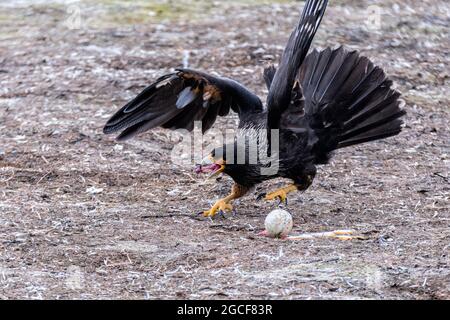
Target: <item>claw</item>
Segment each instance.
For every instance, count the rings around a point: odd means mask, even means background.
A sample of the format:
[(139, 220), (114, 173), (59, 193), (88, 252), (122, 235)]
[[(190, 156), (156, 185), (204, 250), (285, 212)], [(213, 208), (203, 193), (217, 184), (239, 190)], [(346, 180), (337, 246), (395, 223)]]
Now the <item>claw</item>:
[(203, 215), (206, 217), (213, 217), (222, 212), (222, 213), (229, 212), (233, 211), (233, 206), (225, 201), (224, 200), (220, 200), (209, 210), (204, 212)]
[(259, 194), (257, 197), (257, 201), (260, 201), (266, 198), (267, 194), (268, 193), (261, 193), (263, 194)]
[(218, 215), (222, 218), (224, 219), (228, 219), (224, 211), (223, 210), (219, 210), (219, 211)]
[(265, 200), (269, 201), (278, 200), (280, 201), (279, 205), (280, 205), (287, 200), (287, 192), (282, 189), (281, 189), (277, 191), (269, 194), (265, 196)]
[(287, 207), (288, 205), (288, 199), (287, 197), (284, 201), (280, 198), (278, 198), (279, 200), (278, 207), (282, 207), (283, 205)]
[(276, 200), (278, 199), (280, 201), (278, 205), (280, 206), (281, 204), (285, 203), (287, 207), (288, 202), (287, 197), (288, 199), (288, 194), (294, 191), (298, 190), (298, 188), (294, 185), (288, 187), (280, 189), (274, 192), (270, 193), (265, 196), (265, 200), (270, 201)]

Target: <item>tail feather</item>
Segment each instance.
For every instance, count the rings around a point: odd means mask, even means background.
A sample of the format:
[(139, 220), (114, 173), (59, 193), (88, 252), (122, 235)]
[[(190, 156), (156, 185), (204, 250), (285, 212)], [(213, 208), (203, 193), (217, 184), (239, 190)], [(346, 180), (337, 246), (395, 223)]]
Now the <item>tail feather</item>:
[(348, 51), (342, 47), (334, 50), (328, 48), (320, 52), (316, 50), (307, 57), (300, 71), (298, 78), (302, 86), (305, 98), (305, 112), (311, 120), (319, 139), (315, 150), (319, 159), (322, 159), (333, 150), (398, 135), (401, 131), (403, 122), (399, 119), (406, 114), (400, 107), (400, 93), (392, 89), (392, 83), (381, 68), (376, 66), (367, 57), (360, 57), (357, 51)]
[(369, 59), (365, 57), (360, 57), (357, 51), (351, 52), (356, 55), (356, 61), (350, 74), (341, 85), (341, 89), (349, 98), (354, 92), (355, 88), (364, 81), (369, 74), (373, 71), (374, 67), (373, 63)]
[(398, 112), (399, 101), (398, 100), (400, 96), (399, 92), (391, 91), (388, 95), (384, 95), (380, 97), (374, 97), (367, 105), (367, 106), (358, 113), (355, 113), (350, 119), (345, 122), (343, 127), (344, 131), (350, 130), (356, 127), (367, 120), (372, 120), (372, 117), (376, 117), (377, 115), (384, 114), (388, 116), (395, 114)]
[(355, 137), (349, 139), (344, 141), (340, 141), (336, 149), (339, 149), (365, 143), (383, 139), (395, 136), (401, 133), (402, 127), (403, 122), (397, 118), (395, 121), (392, 121), (374, 129), (368, 131)]
[[(343, 89), (339, 86), (334, 85), (334, 83), (344, 83), (352, 73), (355, 64), (358, 58), (357, 52), (352, 52), (345, 56), (343, 51), (339, 51), (341, 55), (335, 61), (334, 65), (330, 65), (331, 70), (337, 70), (334, 72), (330, 72), (329, 75), (333, 77), (323, 79), (324, 83), (328, 83), (328, 85), (325, 89), (320, 98), (320, 100), (329, 100), (338, 94), (338, 92)], [(343, 63), (340, 62), (344, 59)]]
[(402, 111), (396, 113), (389, 116), (377, 119), (376, 120), (371, 118), (364, 122), (347, 131), (340, 135), (340, 142), (344, 142), (351, 138), (358, 137), (367, 133), (374, 129), (380, 128), (404, 115)]

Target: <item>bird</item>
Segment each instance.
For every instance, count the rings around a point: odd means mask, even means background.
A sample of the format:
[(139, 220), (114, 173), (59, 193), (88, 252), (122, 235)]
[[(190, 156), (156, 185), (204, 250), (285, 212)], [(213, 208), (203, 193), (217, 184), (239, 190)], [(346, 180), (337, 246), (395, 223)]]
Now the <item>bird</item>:
[(289, 39), (278, 65), (271, 65), (264, 69), (262, 77), (269, 92), (265, 103), (245, 86), (232, 79), (186, 68), (176, 69), (158, 79), (112, 116), (104, 128), (104, 134), (118, 133), (117, 141), (125, 141), (152, 129), (160, 127), (172, 130), (182, 129), (193, 131), (196, 123), (200, 123), (203, 133), (211, 129), (218, 117), (224, 117), (233, 112), (239, 115), (239, 124), (233, 141), (217, 146), (194, 168), (198, 174), (210, 173), (210, 177), (227, 174), (234, 182), (230, 195), (217, 201), (210, 209), (201, 212), (206, 218), (233, 211), (233, 201), (244, 196), (263, 182), (277, 178), (283, 178), (289, 181), (288, 185), (275, 191), (264, 194), (259, 198), (286, 203), (291, 192), (304, 192), (310, 188), (317, 175), (317, 167), (328, 164), (338, 149), (345, 148), (395, 136), (401, 133), (404, 127), (403, 118), (406, 113), (403, 107), (400, 92), (393, 88), (393, 82), (382, 69), (357, 51), (347, 49), (343, 46), (311, 50), (312, 43), (326, 12), (329, 0), (307, 0), (299, 21)]

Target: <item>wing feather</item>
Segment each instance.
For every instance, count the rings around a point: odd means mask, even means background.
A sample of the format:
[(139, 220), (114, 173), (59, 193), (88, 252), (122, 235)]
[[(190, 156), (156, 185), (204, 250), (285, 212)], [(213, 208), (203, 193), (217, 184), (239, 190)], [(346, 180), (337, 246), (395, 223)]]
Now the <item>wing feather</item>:
[(263, 112), (263, 108), (261, 100), (242, 85), (231, 79), (211, 76), (201, 72), (188, 69), (177, 69), (175, 73), (168, 74), (160, 78), (154, 83), (141, 92), (138, 96), (123, 107), (109, 120), (104, 128), (104, 134), (120, 133), (118, 140), (127, 140), (139, 134), (157, 127), (173, 129), (186, 129), (192, 132), (196, 121), (202, 122), (204, 131), (211, 128), (218, 116), (226, 116), (232, 110), (238, 113), (241, 118), (243, 114)]

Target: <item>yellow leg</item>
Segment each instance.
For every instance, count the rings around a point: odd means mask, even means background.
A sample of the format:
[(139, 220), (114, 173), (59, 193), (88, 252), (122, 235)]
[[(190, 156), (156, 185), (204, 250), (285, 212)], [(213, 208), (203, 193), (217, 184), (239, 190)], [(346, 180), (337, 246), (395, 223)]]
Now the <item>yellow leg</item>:
[(230, 202), (243, 196), (248, 192), (248, 188), (245, 187), (237, 184), (236, 183), (233, 187), (231, 194), (225, 198), (218, 201), (216, 203), (210, 210), (204, 212), (203, 215), (206, 217), (213, 217), (219, 213), (220, 212), (229, 212), (233, 210), (233, 206), (230, 203)]
[(298, 191), (298, 187), (294, 185), (290, 185), (290, 186), (283, 188), (280, 189), (274, 192), (267, 194), (265, 198), (268, 201), (272, 201), (277, 199), (281, 201), (281, 202), (285, 202), (289, 193), (293, 192)]
[(343, 241), (360, 240), (368, 240), (368, 238), (363, 236), (357, 235), (355, 235), (357, 231), (351, 230), (337, 230), (337, 231), (317, 233), (312, 233), (304, 234), (297, 236), (292, 236), (287, 239), (290, 240), (303, 240), (324, 239), (335, 239)]
[(232, 198), (228, 197), (215, 202), (217, 203), (209, 210), (204, 212), (204, 216), (207, 217), (213, 217), (218, 213), (222, 211), (223, 212), (229, 212), (233, 210), (233, 207), (229, 202), (233, 200)]

